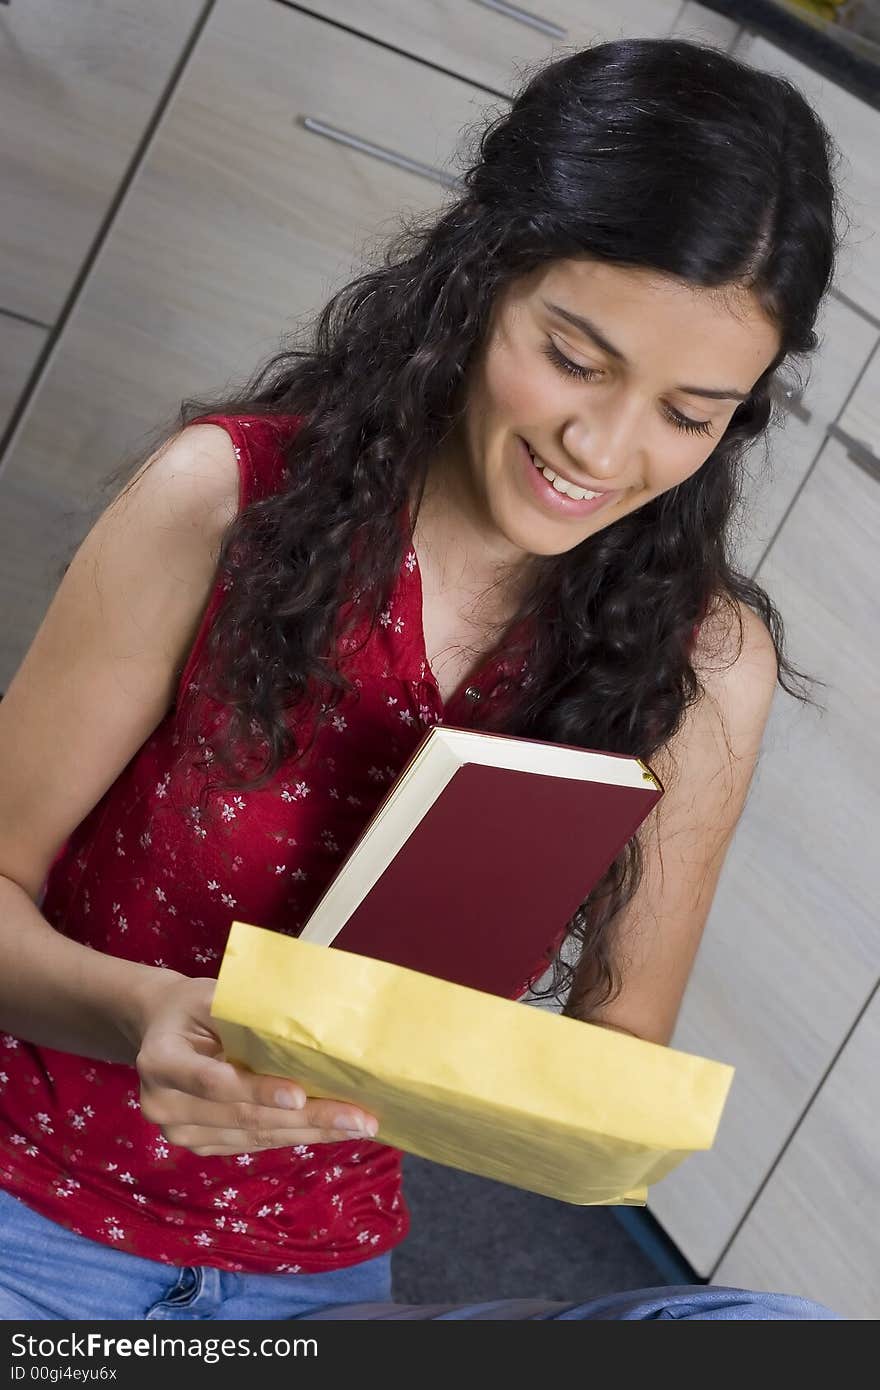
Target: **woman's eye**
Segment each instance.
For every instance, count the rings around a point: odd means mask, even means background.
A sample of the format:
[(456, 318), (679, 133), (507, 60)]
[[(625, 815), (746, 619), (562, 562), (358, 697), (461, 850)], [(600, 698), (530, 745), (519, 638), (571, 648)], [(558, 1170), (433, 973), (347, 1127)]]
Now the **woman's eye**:
[[(597, 369), (583, 367), (573, 362), (558, 350), (551, 339), (547, 339), (541, 351), (555, 366), (568, 375), (579, 380), (590, 380), (601, 374)], [(711, 435), (711, 422), (693, 420), (665, 406), (664, 413), (671, 424), (682, 432), (694, 435)]]
[(583, 367), (575, 363), (558, 351), (552, 340), (547, 339), (542, 349), (543, 353), (555, 365), (567, 374), (581, 380), (589, 380), (600, 374), (596, 369)]
[(711, 423), (707, 421), (695, 421), (668, 408), (664, 408), (667, 417), (676, 428), (686, 433), (696, 435), (711, 435)]

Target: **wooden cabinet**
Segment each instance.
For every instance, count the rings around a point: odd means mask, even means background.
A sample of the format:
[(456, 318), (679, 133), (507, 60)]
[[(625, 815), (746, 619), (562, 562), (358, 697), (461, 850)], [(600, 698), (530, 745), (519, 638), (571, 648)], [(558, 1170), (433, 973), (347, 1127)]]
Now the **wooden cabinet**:
[(28, 318), (45, 327), (54, 323), (146, 132), (203, 7), (197, 0), (78, 0), (74, 5), (64, 0), (16, 0), (0, 9), (0, 124), (4, 133), (0, 155), (0, 184), (3, 190), (3, 234), (0, 238), (0, 308)]
[(847, 436), (876, 459), (880, 461), (880, 354), (875, 350), (846, 405), (838, 423)]
[(715, 1282), (740, 1287), (788, 1291), (818, 1299), (850, 1319), (880, 1319), (880, 1265), (877, 1234), (880, 1229), (880, 1203), (876, 1175), (880, 1128), (877, 1077), (880, 1054), (880, 996), (875, 989), (817, 1095), (792, 1136), (744, 1224), (717, 1269)]
[(824, 445), (829, 427), (838, 420), (860, 379), (880, 337), (880, 328), (837, 297), (828, 297), (821, 311), (816, 331), (821, 340), (806, 369), (807, 377), (803, 391), (797, 391), (793, 408), (786, 413), (781, 424), (771, 430), (767, 444), (758, 444), (747, 457), (743, 506), (740, 510), (734, 550), (740, 570), (747, 575), (753, 575)]
[(0, 439), (2, 437), (17, 401), (34, 367), (49, 333), (45, 328), (0, 312)]
[[(803, 707), (778, 690), (756, 777), (724, 870), (674, 1039), (673, 1045), (733, 1063), (737, 1071), (714, 1151), (693, 1158), (654, 1189), (649, 1206), (700, 1274), (711, 1275), (743, 1220), (750, 1226), (759, 1218), (749, 1209), (880, 976), (880, 938), (876, 915), (880, 878), (874, 843), (880, 818), (880, 794), (872, 771), (880, 756), (876, 701), (880, 615), (876, 603), (876, 536), (880, 521), (880, 490), (875, 479), (849, 461), (840, 442), (828, 440), (757, 574), (785, 617), (788, 654), (799, 669), (827, 683), (812, 692), (826, 712)], [(853, 1114), (851, 1143), (867, 1142)], [(817, 1244), (814, 1268), (826, 1257)]]
[(691, 0), (686, 0), (676, 17), (669, 33), (695, 42), (708, 43), (727, 52), (732, 48), (740, 33), (739, 23)]
[(423, 0), (409, 4), (396, 0), (373, 0), (368, 6), (361, 0), (310, 0), (311, 10), (491, 91), (512, 94), (532, 69), (573, 50), (614, 37), (658, 37), (669, 33), (682, 7), (679, 0), (618, 0), (612, 5), (603, 0), (532, 0), (524, 6), (500, 0)]
[[(0, 690), (7, 683), (32, 639), (59, 579), (59, 565), (94, 517), (101, 480), (178, 408), (182, 397), (221, 394), (228, 380), (242, 380), (341, 285), (356, 273), (374, 238), (398, 225), (401, 213), (429, 212), (447, 199), (451, 160), (463, 128), (475, 120), (488, 99), (472, 86), (287, 6), (243, 0), (219, 0), (65, 328), (13, 444), (0, 483), (0, 591), (14, 596), (0, 638)], [(35, 498), (42, 517), (35, 525)]]
[[(745, 34), (733, 44), (733, 55), (792, 79), (811, 100), (842, 148), (842, 188), (853, 227), (817, 328), (820, 338), (802, 398), (770, 441), (768, 460), (761, 449), (750, 454), (737, 561), (768, 590), (784, 617), (789, 657), (798, 668), (829, 683), (811, 692), (828, 710), (819, 717), (778, 690), (755, 781), (725, 867), (673, 1043), (733, 1063), (738, 1071), (714, 1150), (687, 1163), (652, 1191), (650, 1209), (696, 1269), (715, 1282), (802, 1292), (852, 1317), (876, 1315), (878, 1299), (865, 1272), (880, 1263), (877, 1219), (862, 1224), (856, 1241), (847, 1185), (828, 1179), (829, 1154), (854, 1169), (866, 1161), (874, 1133), (862, 1106), (853, 1105), (833, 1140), (819, 1141), (833, 1104), (839, 1052), (880, 973), (880, 936), (876, 921), (878, 878), (872, 848), (880, 803), (867, 775), (875, 750), (878, 618), (874, 602), (880, 467), (880, 446), (877, 269), (880, 188), (872, 151), (880, 132), (880, 115), (761, 39)], [(849, 457), (853, 442), (864, 467)]]

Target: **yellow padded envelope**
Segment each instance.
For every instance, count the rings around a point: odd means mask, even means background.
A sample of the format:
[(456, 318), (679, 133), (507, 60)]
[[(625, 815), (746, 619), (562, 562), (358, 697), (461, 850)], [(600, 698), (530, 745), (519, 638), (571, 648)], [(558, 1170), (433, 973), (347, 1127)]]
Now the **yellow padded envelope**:
[(732, 1067), (378, 961), (235, 921), (223, 957), (212, 1012), (227, 1058), (262, 1073), (285, 1076), (301, 1082), (309, 1095), (349, 1101), (376, 1115), (381, 1125), (375, 1140), (430, 1160), (571, 1203), (645, 1205), (648, 1189), (693, 1152), (711, 1148), (733, 1076)]

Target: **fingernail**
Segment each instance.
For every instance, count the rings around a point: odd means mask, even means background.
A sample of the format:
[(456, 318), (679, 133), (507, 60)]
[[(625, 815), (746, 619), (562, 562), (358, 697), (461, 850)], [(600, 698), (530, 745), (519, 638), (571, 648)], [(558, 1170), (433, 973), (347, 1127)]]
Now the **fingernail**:
[(366, 1132), (364, 1122), (358, 1117), (339, 1115), (333, 1120), (333, 1127), (350, 1132), (357, 1132), (362, 1133)]
[(275, 1100), (277, 1105), (282, 1108), (289, 1109), (302, 1109), (305, 1103), (305, 1096), (303, 1092), (289, 1089), (278, 1089), (275, 1094)]

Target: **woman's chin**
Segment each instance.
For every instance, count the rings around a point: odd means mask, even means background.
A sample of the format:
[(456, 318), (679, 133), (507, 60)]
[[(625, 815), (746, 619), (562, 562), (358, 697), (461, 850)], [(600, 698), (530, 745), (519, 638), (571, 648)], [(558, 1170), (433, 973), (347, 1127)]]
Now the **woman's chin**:
[(500, 517), (496, 527), (499, 538), (509, 551), (511, 559), (520, 558), (547, 557), (562, 553), (571, 546), (566, 546), (561, 540), (558, 528), (547, 528), (537, 524), (525, 525), (522, 515), (515, 517)]

